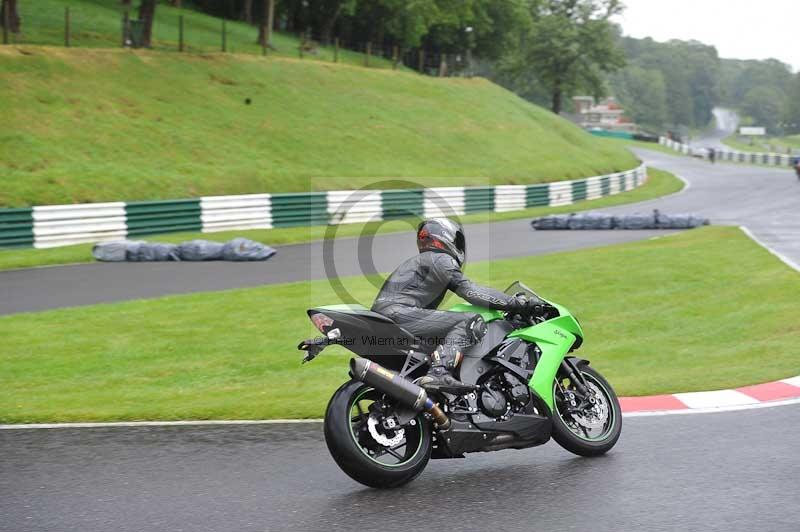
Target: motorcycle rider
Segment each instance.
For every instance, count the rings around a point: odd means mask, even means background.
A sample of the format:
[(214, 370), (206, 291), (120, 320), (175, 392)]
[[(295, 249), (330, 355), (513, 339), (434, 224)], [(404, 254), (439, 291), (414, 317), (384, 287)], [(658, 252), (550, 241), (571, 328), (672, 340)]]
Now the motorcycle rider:
[(470, 303), (486, 308), (530, 313), (542, 302), (524, 300), (474, 283), (465, 277), (462, 271), (466, 254), (466, 245), (464, 231), (461, 225), (447, 218), (433, 218), (422, 221), (417, 228), (417, 244), (419, 254), (403, 262), (386, 280), (378, 294), (371, 310), (389, 318), (415, 336), (417, 341), (437, 346), (431, 356), (431, 366), (428, 374), (418, 382), (426, 390), (462, 394), (472, 391), (473, 387), (454, 378), (452, 374), (461, 361), (463, 350), (479, 340), (486, 332), (486, 324), (478, 314), (436, 310), (449, 289)]

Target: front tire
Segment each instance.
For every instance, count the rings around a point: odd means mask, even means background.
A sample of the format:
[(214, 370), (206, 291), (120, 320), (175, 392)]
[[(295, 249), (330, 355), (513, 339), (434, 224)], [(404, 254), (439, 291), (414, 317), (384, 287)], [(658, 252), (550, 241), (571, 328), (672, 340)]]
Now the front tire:
[[(432, 437), (430, 424), (421, 413), (403, 427), (404, 438), (397, 444), (386, 446), (376, 441), (368, 427), (369, 419), (366, 403), (382, 400), (382, 394), (364, 383), (353, 380), (341, 386), (335, 393), (328, 404), (324, 424), (324, 435), (329, 451), (339, 467), (354, 480), (369, 487), (383, 489), (399, 487), (413, 480), (424, 470), (430, 458), (432, 449)], [(373, 424), (372, 431), (378, 430)]]
[[(570, 384), (561, 382), (554, 383), (555, 410), (552, 417), (553, 424), (552, 435), (554, 440), (565, 449), (577, 455), (590, 457), (601, 455), (609, 451), (617, 442), (621, 434), (622, 422), (621, 408), (614, 390), (601, 374), (589, 366), (582, 366), (580, 370), (590, 389), (601, 395), (596, 401), (604, 401), (604, 405), (596, 403), (589, 415), (571, 415), (567, 410), (570, 405), (564, 398), (562, 391), (569, 392)], [(599, 428), (593, 429), (590, 425), (599, 424), (604, 411), (608, 418)]]

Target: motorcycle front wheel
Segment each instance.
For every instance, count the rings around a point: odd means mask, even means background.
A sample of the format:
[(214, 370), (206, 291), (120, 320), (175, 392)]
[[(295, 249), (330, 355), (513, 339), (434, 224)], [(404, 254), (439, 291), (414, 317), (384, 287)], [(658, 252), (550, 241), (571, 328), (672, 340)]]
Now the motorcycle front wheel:
[(393, 423), (392, 416), (385, 416), (385, 409), (377, 408), (386, 401), (382, 393), (359, 381), (354, 380), (344, 384), (335, 392), (327, 407), (324, 423), (324, 435), (329, 451), (340, 468), (349, 476), (358, 482), (370, 487), (383, 489), (399, 487), (411, 481), (423, 471), (430, 459), (432, 448), (432, 437), (430, 423), (421, 413), (402, 427)]
[(596, 456), (608, 452), (617, 442), (621, 434), (622, 422), (621, 408), (614, 390), (601, 374), (589, 366), (583, 366), (580, 370), (589, 390), (591, 398), (587, 405), (578, 411), (575, 406), (580, 406), (580, 399), (574, 396), (576, 386), (567, 379), (558, 378), (554, 385), (555, 410), (552, 417), (553, 423), (553, 439), (566, 450), (581, 456)]

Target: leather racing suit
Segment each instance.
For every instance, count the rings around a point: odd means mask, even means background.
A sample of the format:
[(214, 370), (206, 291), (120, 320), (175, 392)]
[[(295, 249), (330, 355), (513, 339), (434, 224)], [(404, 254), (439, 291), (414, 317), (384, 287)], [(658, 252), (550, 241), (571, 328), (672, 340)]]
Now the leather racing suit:
[(446, 253), (433, 251), (425, 251), (405, 261), (387, 278), (376, 298), (371, 310), (386, 316), (415, 336), (418, 344), (438, 348), (434, 354), (434, 365), (439, 364), (451, 369), (458, 364), (457, 356), (475, 340), (467, 326), (476, 319), (476, 314), (436, 310), (449, 289), (470, 303), (487, 308), (509, 310), (519, 304), (515, 298), (493, 289), (477, 285), (465, 277), (455, 259)]

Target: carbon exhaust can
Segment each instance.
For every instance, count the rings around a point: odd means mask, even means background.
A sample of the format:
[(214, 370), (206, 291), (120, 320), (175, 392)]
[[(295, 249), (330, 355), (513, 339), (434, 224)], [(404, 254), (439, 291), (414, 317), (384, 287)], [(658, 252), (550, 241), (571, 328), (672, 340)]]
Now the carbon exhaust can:
[(423, 388), (394, 372), (372, 361), (362, 358), (350, 360), (351, 375), (356, 379), (377, 389), (418, 412), (424, 410), (431, 414), (439, 427), (446, 429), (450, 424), (450, 420), (437, 404), (432, 401)]

